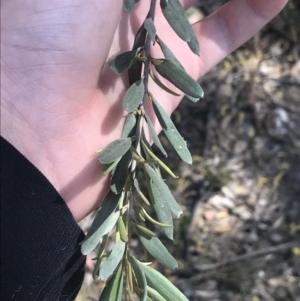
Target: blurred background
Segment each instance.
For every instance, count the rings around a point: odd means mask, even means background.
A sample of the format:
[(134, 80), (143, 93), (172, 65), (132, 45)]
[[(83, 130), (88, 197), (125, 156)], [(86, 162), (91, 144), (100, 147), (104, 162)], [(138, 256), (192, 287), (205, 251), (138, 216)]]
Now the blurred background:
[[(162, 139), (169, 156), (165, 161), (180, 178), (176, 180), (167, 179), (175, 197), (184, 210), (183, 217), (176, 223), (174, 243), (163, 241), (179, 262), (179, 269), (173, 272), (156, 265), (192, 301), (300, 301), (300, 0), (291, 0), (283, 11), (267, 26), (246, 44), (233, 53), (199, 81), (205, 92), (205, 99), (195, 104), (184, 99), (172, 117), (179, 131), (186, 140), (193, 156), (194, 162), (192, 166), (183, 163), (162, 135)], [(104, 283), (92, 279), (93, 262), (90, 255), (87, 261), (85, 282), (76, 301), (98, 300)], [(211, 13), (228, 1), (224, 0), (203, 0), (188, 11), (192, 23)], [(89, 229), (92, 215), (79, 223), (85, 232)], [(137, 239), (133, 239), (132, 247), (137, 255), (142, 253)]]

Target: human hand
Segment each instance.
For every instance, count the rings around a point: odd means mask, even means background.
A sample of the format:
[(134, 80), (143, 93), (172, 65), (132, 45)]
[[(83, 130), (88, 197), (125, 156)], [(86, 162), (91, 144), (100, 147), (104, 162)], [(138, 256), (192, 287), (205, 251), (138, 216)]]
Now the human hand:
[[(108, 179), (103, 175), (95, 153), (120, 136), (125, 117), (121, 104), (127, 85), (126, 73), (118, 77), (104, 63), (120, 53), (131, 49), (135, 33), (145, 18), (148, 11), (150, 1), (140, 1), (134, 13), (130, 14), (122, 13), (122, 1), (103, 0), (49, 1), (44, 0), (10, 1), (2, 1), (1, 57), (1, 134), (38, 168), (56, 188), (66, 202), (77, 222), (93, 210), (103, 200), (108, 188)], [(221, 60), (251, 37), (283, 8), (288, 0), (233, 0), (212, 15), (193, 26), (201, 47), (200, 57), (191, 54), (186, 45), (174, 33), (162, 16), (158, 6), (155, 21), (159, 35), (194, 78), (200, 78)], [(170, 114), (176, 107), (181, 99), (170, 95), (150, 83), (150, 90)], [(193, 0), (181, 0), (186, 9), (193, 4)], [(154, 48), (153, 57), (161, 57), (159, 50)]]

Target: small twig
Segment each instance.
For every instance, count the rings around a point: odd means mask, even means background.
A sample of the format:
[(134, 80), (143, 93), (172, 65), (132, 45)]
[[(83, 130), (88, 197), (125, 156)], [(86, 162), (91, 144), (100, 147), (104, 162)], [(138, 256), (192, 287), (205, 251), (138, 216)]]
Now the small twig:
[(275, 246), (262, 249), (251, 252), (220, 262), (220, 263), (203, 266), (197, 266), (194, 268), (198, 271), (203, 272), (207, 272), (212, 270), (219, 269), (228, 265), (229, 265), (242, 261), (251, 259), (257, 257), (259, 257), (279, 252), (284, 251), (293, 247), (297, 245), (296, 242), (291, 242), (283, 244), (282, 244)]

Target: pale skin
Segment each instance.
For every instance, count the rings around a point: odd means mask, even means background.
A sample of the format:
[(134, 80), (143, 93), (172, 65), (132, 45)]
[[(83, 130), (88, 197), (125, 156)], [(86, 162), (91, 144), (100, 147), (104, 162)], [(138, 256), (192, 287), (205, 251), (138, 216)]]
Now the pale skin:
[[(122, 13), (122, 0), (102, 0), (37, 0), (17, 1), (3, 0), (1, 6), (1, 135), (15, 147), (42, 172), (62, 196), (76, 221), (79, 221), (99, 205), (107, 193), (108, 185), (108, 178), (103, 176), (100, 165), (96, 158), (96, 151), (104, 148), (107, 144), (120, 137), (126, 113), (122, 109), (122, 98), (128, 87), (126, 73), (121, 76), (116, 75), (105, 65), (106, 61), (120, 53), (131, 49), (134, 34), (145, 18), (149, 8), (150, 0), (141, 0), (133, 14)], [(201, 46), (201, 57), (194, 56), (188, 48), (173, 32), (163, 17), (158, 6), (155, 21), (159, 36), (164, 40), (193, 77), (197, 80), (234, 50), (248, 40), (277, 14), (282, 10), (288, 0), (233, 0), (217, 12), (193, 26)], [(170, 114), (177, 106), (181, 99), (168, 94), (150, 82), (150, 90)], [(195, 1), (181, 0), (186, 10)], [(152, 52), (152, 57), (161, 57), (161, 53), (155, 47)]]

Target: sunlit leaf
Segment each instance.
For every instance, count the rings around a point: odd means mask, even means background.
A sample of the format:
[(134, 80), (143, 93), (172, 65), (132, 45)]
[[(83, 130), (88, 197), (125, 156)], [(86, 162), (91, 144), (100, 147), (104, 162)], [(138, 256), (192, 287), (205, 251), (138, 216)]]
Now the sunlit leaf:
[(135, 225), (137, 233), (142, 233), (146, 235), (148, 237), (154, 237), (155, 235), (155, 233), (146, 227), (136, 222), (133, 222), (134, 226)]
[(187, 94), (195, 98), (201, 98), (205, 95), (201, 87), (190, 75), (186, 73), (186, 71), (179, 67), (175, 65), (172, 61), (166, 60), (162, 60), (162, 63), (158, 65), (154, 65), (157, 71), (160, 75), (168, 80), (175, 86), (186, 94)]
[(151, 41), (155, 41), (156, 31), (156, 30), (153, 20), (151, 18), (147, 18), (144, 22), (144, 26), (148, 33), (150, 37)]
[(128, 51), (123, 53), (119, 55), (114, 59), (109, 61), (108, 64), (110, 66), (111, 70), (115, 72), (117, 74), (119, 74), (123, 72), (131, 67), (135, 61), (137, 56), (141, 49), (141, 47), (138, 48), (130, 51)]
[(159, 122), (161, 125), (165, 134), (178, 154), (182, 160), (189, 164), (192, 164), (192, 157), (188, 149), (185, 141), (177, 130), (171, 119), (158, 102), (153, 98), (153, 106), (154, 110)]
[(144, 84), (143, 79), (141, 79), (139, 80), (130, 86), (126, 93), (123, 102), (123, 106), (126, 111), (131, 112), (135, 111), (142, 102), (144, 97), (145, 92), (145, 88)]
[(163, 84), (157, 76), (150, 70), (150, 76), (155, 83), (161, 88), (165, 91), (172, 95), (176, 96), (180, 96), (180, 94), (178, 94), (173, 91)]
[(119, 203), (120, 195), (116, 195), (111, 192), (109, 192), (102, 204), (91, 226), (89, 231), (82, 244), (81, 248), (82, 254), (86, 255), (93, 251), (103, 236), (110, 232), (113, 228), (117, 222), (120, 213), (115, 211)]
[(139, 288), (143, 291), (140, 295), (140, 301), (146, 301), (147, 297), (147, 285), (146, 278), (144, 272), (141, 268), (140, 266), (140, 262), (136, 259), (134, 257), (130, 256), (130, 260), (131, 264), (136, 276), (137, 281)]
[(132, 11), (134, 8), (136, 4), (137, 3), (141, 0), (124, 0), (123, 6), (123, 10), (128, 13)]
[(103, 150), (102, 150), (98, 156), (98, 160), (103, 164), (107, 164), (111, 163), (115, 161), (124, 155), (129, 149), (131, 145), (131, 138), (123, 138), (115, 140), (111, 143)]
[(114, 244), (111, 251), (101, 266), (99, 274), (100, 279), (104, 281), (106, 280), (112, 275), (122, 259), (124, 254), (126, 243), (121, 240)]
[[(160, 197), (164, 200), (165, 204), (169, 207), (172, 213), (178, 218), (182, 213), (182, 211), (180, 207), (174, 198), (170, 190), (161, 177), (154, 171), (150, 165), (146, 164), (143, 165), (152, 182), (150, 180), (150, 188), (153, 194), (154, 199), (155, 199), (154, 195), (154, 191), (161, 196)], [(170, 224), (169, 220), (159, 220), (162, 222), (166, 224)]]
[(146, 122), (147, 122), (150, 133), (153, 140), (154, 144), (158, 147), (165, 157), (167, 157), (167, 154), (161, 143), (159, 138), (157, 134), (153, 124), (151, 120), (147, 115), (146, 117)]
[(166, 278), (160, 273), (154, 269), (146, 265), (142, 264), (140, 265), (144, 272), (147, 280), (148, 286), (150, 286), (154, 289), (168, 301), (188, 301), (188, 300), (182, 292), (176, 287)]
[(106, 285), (100, 297), (99, 301), (121, 301), (122, 297), (123, 287), (122, 265), (120, 265), (117, 271), (111, 278)]
[(134, 135), (134, 131), (136, 124), (137, 120), (136, 119), (136, 115), (133, 113), (129, 113), (125, 121), (122, 134), (122, 138), (126, 138)]
[(184, 67), (182, 65), (175, 56), (165, 43), (157, 36), (156, 39), (166, 59), (171, 61), (176, 65), (181, 68), (184, 69)]
[(191, 29), (187, 16), (183, 8), (180, 10), (172, 5), (170, 1), (162, 0), (160, 0), (160, 5), (164, 16), (169, 24), (176, 33), (182, 40), (186, 41), (190, 41), (191, 39), (190, 35)]
[(118, 164), (113, 172), (111, 179), (111, 189), (114, 193), (118, 194), (121, 193), (125, 185), (128, 173), (128, 169), (130, 162), (132, 158), (130, 150), (126, 152), (126, 153), (122, 158)]
[[(170, 225), (173, 225), (173, 219), (171, 211), (171, 209), (165, 198), (165, 193), (162, 195), (161, 193), (162, 189), (158, 189), (156, 185), (154, 183), (152, 179), (150, 181), (150, 187), (155, 203), (154, 201), (153, 207), (156, 213), (158, 220), (162, 223)], [(174, 229), (172, 228), (162, 228), (162, 230), (167, 237), (172, 240), (173, 240), (173, 235)], [(166, 197), (170, 197), (169, 195)]]
[(166, 299), (155, 290), (152, 288), (148, 286), (147, 289), (149, 297), (150, 296), (151, 296), (153, 301), (166, 301)]
[(122, 241), (127, 242), (128, 240), (128, 234), (125, 224), (124, 220), (125, 216), (125, 215), (121, 216), (120, 216), (117, 223), (118, 226), (118, 230), (120, 234), (120, 239), (121, 237)]
[(146, 250), (156, 259), (162, 264), (168, 268), (173, 269), (178, 268), (178, 264), (174, 257), (173, 257), (162, 243), (157, 237), (150, 237), (139, 231), (138, 230), (138, 234), (141, 241)]

